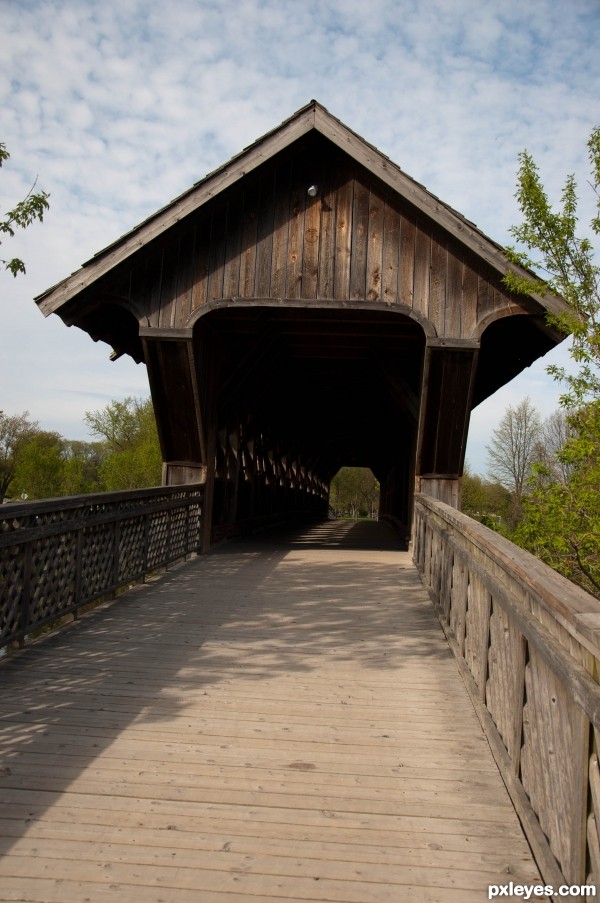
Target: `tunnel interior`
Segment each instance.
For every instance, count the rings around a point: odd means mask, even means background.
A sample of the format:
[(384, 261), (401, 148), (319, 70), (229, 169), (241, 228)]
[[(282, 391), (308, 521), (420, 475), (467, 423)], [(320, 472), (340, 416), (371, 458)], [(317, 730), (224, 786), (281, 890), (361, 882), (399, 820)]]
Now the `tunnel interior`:
[(316, 498), (310, 508), (315, 514), (326, 515), (329, 483), (341, 466), (370, 467), (381, 486), (380, 513), (393, 512), (401, 522), (408, 523), (414, 473), (414, 459), (425, 339), (421, 326), (405, 315), (378, 310), (333, 310), (263, 306), (230, 306), (199, 318), (195, 336), (199, 360), (210, 355), (215, 389), (215, 420), (217, 425), (215, 494), (212, 519), (215, 526), (239, 523), (281, 510), (293, 511), (289, 490), (303, 489), (298, 504), (305, 509), (307, 490)]

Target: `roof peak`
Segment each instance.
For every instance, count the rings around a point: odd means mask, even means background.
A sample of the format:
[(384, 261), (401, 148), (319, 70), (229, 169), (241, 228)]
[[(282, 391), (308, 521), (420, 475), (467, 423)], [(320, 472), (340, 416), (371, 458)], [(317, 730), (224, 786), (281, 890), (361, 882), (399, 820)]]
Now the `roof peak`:
[(333, 115), (317, 100), (313, 98), (284, 121), (251, 144), (110, 245), (100, 251), (78, 271), (40, 295), (36, 299), (43, 313), (48, 316), (119, 264), (193, 212), (312, 131), (317, 131), (414, 207), (421, 214), (431, 220), (493, 268), (504, 275), (509, 265), (501, 247), (460, 214), (431, 193), (422, 185), (405, 173), (388, 157)]

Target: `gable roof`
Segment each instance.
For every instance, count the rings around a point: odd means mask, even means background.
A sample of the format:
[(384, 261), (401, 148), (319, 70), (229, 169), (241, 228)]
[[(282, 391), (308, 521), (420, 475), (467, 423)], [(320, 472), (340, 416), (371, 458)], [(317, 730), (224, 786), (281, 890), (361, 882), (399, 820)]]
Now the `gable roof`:
[[(503, 275), (509, 267), (531, 278), (530, 273), (509, 263), (502, 248), (459, 213), (432, 194), (422, 185), (405, 173), (387, 157), (332, 115), (314, 99), (307, 105), (217, 169), (210, 173), (185, 192), (98, 253), (73, 274), (34, 298), (44, 315), (48, 316), (139, 250), (197, 209), (305, 135), (313, 130), (323, 135), (414, 207)], [(565, 309), (565, 302), (552, 295), (534, 297), (543, 307), (558, 313)]]

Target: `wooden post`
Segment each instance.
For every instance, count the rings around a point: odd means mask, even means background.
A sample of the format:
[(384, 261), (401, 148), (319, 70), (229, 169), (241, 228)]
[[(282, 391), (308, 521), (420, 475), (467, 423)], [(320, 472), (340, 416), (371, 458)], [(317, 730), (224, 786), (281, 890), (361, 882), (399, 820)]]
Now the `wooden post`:
[(205, 463), (205, 426), (203, 422), (199, 389), (195, 366), (192, 330), (165, 330), (146, 327), (140, 330), (148, 372), (150, 386), (163, 460), (163, 485), (176, 485), (203, 482)]
[(450, 341), (430, 338), (427, 342), (423, 373), (416, 461), (416, 491), (430, 495), (455, 507), (460, 508), (460, 479), (462, 474), (474, 383), (476, 374), (479, 346), (477, 342), (454, 340)]
[(202, 529), (201, 550), (204, 554), (209, 550), (212, 540), (213, 513), (215, 496), (216, 460), (218, 433), (219, 346), (217, 337), (206, 322), (200, 321), (197, 334), (194, 340), (195, 368), (197, 391), (197, 398), (199, 406), (199, 420), (202, 425), (202, 433), (204, 441), (203, 456), (205, 471), (205, 489), (202, 516)]

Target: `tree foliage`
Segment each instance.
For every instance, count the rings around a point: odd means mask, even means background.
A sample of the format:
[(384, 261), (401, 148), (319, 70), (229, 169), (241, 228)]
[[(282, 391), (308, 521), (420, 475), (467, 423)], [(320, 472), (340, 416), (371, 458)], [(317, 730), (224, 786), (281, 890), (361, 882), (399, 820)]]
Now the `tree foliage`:
[(542, 428), (540, 416), (528, 397), (515, 406), (508, 406), (497, 428), (492, 431), (491, 445), (486, 446), (489, 461), (488, 470), (492, 480), (499, 483), (512, 493), (513, 501), (511, 520), (513, 527), (520, 517), (522, 496), (527, 482), (531, 475)]
[(524, 223), (513, 228), (512, 233), (525, 249), (522, 254), (511, 248), (510, 256), (513, 261), (543, 270), (545, 281), (523, 279), (508, 272), (505, 282), (513, 291), (542, 292), (549, 290), (560, 295), (568, 302), (568, 312), (548, 316), (552, 323), (573, 336), (571, 354), (578, 367), (573, 374), (555, 366), (548, 370), (566, 387), (562, 398), (566, 427), (564, 444), (553, 454), (554, 463), (542, 459), (536, 468), (528, 496), (524, 502), (524, 518), (513, 538), (569, 578), (600, 596), (600, 366), (600, 268), (597, 263), (598, 248), (593, 245), (600, 234), (600, 127), (592, 131), (588, 144), (592, 176), (590, 184), (595, 196), (596, 212), (591, 222), (591, 238), (578, 236), (578, 198), (574, 176), (566, 178), (559, 211), (553, 210), (543, 187), (536, 164), (526, 151), (520, 156), (517, 194)]
[(351, 467), (342, 467), (331, 481), (330, 494), (330, 506), (338, 516), (348, 515), (355, 518), (361, 516), (372, 516), (378, 504), (379, 496), (379, 484), (372, 472), (369, 468)]
[[(16, 229), (25, 229), (36, 220), (42, 222), (46, 211), (49, 207), (49, 194), (44, 191), (36, 191), (37, 179), (36, 180), (24, 199), (20, 201), (0, 219), (0, 233), (14, 238)], [(20, 273), (26, 273), (24, 262), (20, 258), (14, 257), (9, 259), (0, 259), (0, 263), (15, 277)], [(0, 142), (0, 167), (9, 159), (10, 155), (4, 143)]]
[(100, 411), (86, 413), (85, 419), (92, 434), (104, 443), (105, 451), (99, 470), (102, 487), (107, 491), (138, 488), (160, 485), (162, 474), (162, 460), (151, 399), (142, 400), (129, 397), (122, 401), (113, 401)]
[(532, 552), (561, 573), (593, 594), (600, 596), (600, 457), (598, 443), (600, 436), (600, 407), (596, 402), (581, 410), (576, 419), (571, 418), (571, 431), (556, 459), (563, 469), (562, 473), (545, 460), (536, 467), (529, 494), (524, 503), (525, 516), (514, 536), (515, 541)]
[(12, 491), (14, 495), (30, 498), (48, 498), (57, 496), (61, 494), (64, 462), (63, 457), (63, 449), (64, 441), (59, 433), (40, 430), (36, 430), (21, 446), (15, 460), (14, 477)]
[(14, 481), (16, 468), (20, 451), (27, 441), (34, 435), (38, 428), (37, 422), (30, 420), (28, 411), (18, 415), (8, 415), (0, 410), (0, 504), (8, 494)]
[(86, 414), (86, 421), (98, 441), (89, 442), (66, 439), (56, 432), (41, 430), (37, 422), (31, 420), (27, 412), (12, 416), (0, 413), (0, 503), (5, 497), (37, 499), (161, 485), (162, 462), (151, 401), (128, 398), (123, 402), (113, 401), (102, 410)]
[[(600, 268), (597, 262), (597, 251), (591, 238), (578, 236), (578, 198), (574, 175), (568, 176), (563, 189), (560, 210), (554, 210), (544, 189), (536, 163), (527, 151), (521, 153), (516, 196), (524, 222), (510, 230), (512, 234), (525, 250), (508, 249), (509, 258), (521, 265), (545, 273), (544, 279), (523, 278), (512, 271), (507, 272), (504, 281), (508, 287), (519, 292), (544, 294), (548, 290), (565, 299), (569, 309), (560, 315), (549, 314), (550, 321), (573, 339), (572, 356), (579, 365), (578, 373), (568, 375), (564, 369), (553, 367), (549, 371), (566, 385), (567, 392), (561, 401), (572, 408), (600, 397)], [(593, 236), (600, 236), (600, 127), (593, 129), (588, 142), (588, 152), (591, 168), (591, 187), (596, 196), (596, 213), (591, 222)]]
[(100, 480), (99, 470), (102, 458), (102, 449), (99, 443), (84, 442), (64, 439), (59, 433), (36, 429), (21, 445), (15, 458), (14, 475), (11, 491), (12, 498), (26, 497), (30, 499), (38, 499), (98, 492), (103, 489)]
[(513, 495), (506, 487), (496, 481), (489, 481), (477, 474), (472, 474), (467, 466), (465, 467), (461, 488), (461, 510), (473, 518), (496, 530), (505, 532), (504, 526), (509, 522), (513, 507)]

